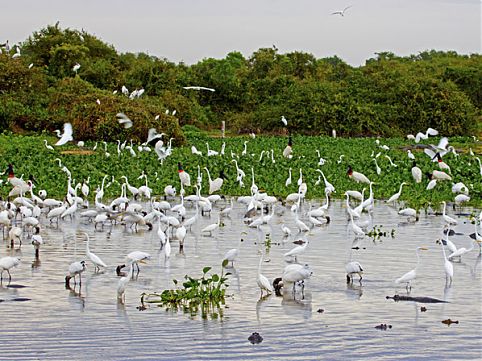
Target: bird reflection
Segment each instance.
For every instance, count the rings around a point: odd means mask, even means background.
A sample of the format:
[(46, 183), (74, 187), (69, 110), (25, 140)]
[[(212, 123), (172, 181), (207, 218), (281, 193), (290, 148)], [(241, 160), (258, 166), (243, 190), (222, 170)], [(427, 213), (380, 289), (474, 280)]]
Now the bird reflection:
[(301, 316), (305, 319), (310, 319), (312, 312), (312, 296), (311, 292), (307, 291), (304, 295), (302, 299), (294, 299), (291, 290), (284, 290), (282, 296), (283, 298), (281, 304), (283, 310), (286, 315), (295, 316)]
[(361, 284), (357, 283), (347, 283), (347, 289), (345, 292), (346, 295), (348, 299), (358, 300), (362, 297), (363, 293), (363, 288)]
[[(82, 294), (81, 289), (81, 285), (72, 287), (66, 283), (65, 288), (70, 291), (69, 294), (69, 301), (73, 301), (71, 302), (75, 304), (80, 304), (82, 312), (85, 308), (85, 298)], [(75, 301), (80, 301), (78, 302), (73, 302)], [(78, 287), (78, 292), (77, 290)]]

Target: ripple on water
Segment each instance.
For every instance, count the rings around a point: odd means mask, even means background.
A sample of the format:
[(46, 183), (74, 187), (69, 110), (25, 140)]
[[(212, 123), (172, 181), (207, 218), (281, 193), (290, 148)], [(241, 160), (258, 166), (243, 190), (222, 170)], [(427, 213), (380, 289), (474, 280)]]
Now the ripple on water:
[[(42, 230), (42, 237), (48, 241), (40, 251), (40, 260), (35, 261), (32, 247), (26, 243), (20, 251), (21, 265), (12, 271), (12, 284), (0, 286), (0, 307), (2, 311), (3, 339), (15, 341), (0, 343), (1, 359), (12, 360), (94, 360), (156, 360), (163, 359), (212, 360), (283, 359), (287, 360), (350, 359), (481, 359), (481, 287), (480, 260), (476, 251), (464, 256), (462, 262), (454, 264), (455, 277), (452, 288), (444, 288), (443, 260), (440, 246), (434, 240), (442, 236), (441, 217), (425, 216), (415, 225), (402, 223), (395, 209), (382, 205), (376, 206), (373, 223), (388, 231), (395, 229), (395, 237), (383, 237), (375, 241), (368, 238), (358, 242), (359, 249), (351, 250), (353, 236), (347, 231), (345, 211), (340, 202), (334, 202), (330, 212), (332, 221), (329, 226), (282, 241), (281, 222), (295, 230), (294, 220), (288, 210), (282, 219), (275, 216), (271, 227), (263, 226), (260, 231), (248, 228), (240, 222), (242, 209), (237, 205), (231, 218), (211, 237), (188, 234), (182, 254), (174, 240), (171, 258), (167, 260), (159, 247), (155, 232), (131, 233), (119, 225), (110, 232), (94, 232), (91, 225), (64, 222), (59, 228), (51, 227)], [(181, 279), (186, 274), (198, 275), (204, 266), (213, 266), (213, 271), (220, 272), (220, 264), (225, 251), (239, 246), (239, 238), (244, 238), (231, 273), (228, 292), (234, 296), (228, 299), (223, 320), (205, 320), (152, 307), (142, 313), (137, 310), (140, 294), (173, 287), (172, 278)], [(295, 301), (289, 293), (281, 297), (272, 296), (260, 301), (256, 280), (259, 258), (267, 232), (273, 241), (262, 267), (262, 273), (270, 279), (280, 276), (285, 263), (283, 254), (296, 245), (291, 242), (301, 237), (310, 241), (307, 251), (297, 259), (301, 263), (309, 263), (314, 276), (306, 282), (303, 300), (299, 292)], [(412, 302), (395, 302), (384, 297), (406, 293), (404, 285), (394, 285), (394, 280), (416, 266), (415, 247), (426, 245), (430, 251), (423, 252), (418, 277), (413, 284), (412, 296), (428, 296), (450, 301), (445, 304), (428, 304), (426, 313), (420, 311), (420, 304)], [(135, 249), (151, 253), (152, 260), (142, 265), (138, 278), (127, 285), (125, 306), (116, 302), (116, 266), (125, 262), (124, 256)], [(69, 263), (85, 259), (85, 240), (80, 232), (88, 232), (91, 238), (90, 248), (109, 265), (102, 274), (94, 274), (92, 265), (87, 260), (87, 271), (82, 275), (82, 288), (65, 289), (64, 279)], [(344, 265), (351, 255), (364, 266), (363, 283), (345, 284)], [(458, 246), (468, 246), (467, 234), (473, 232), (473, 225), (461, 223), (455, 229), (457, 233), (451, 239)], [(214, 213), (193, 227), (194, 233), (216, 220)], [(247, 339), (255, 331), (263, 336), (263, 343), (253, 345)], [(460, 323), (448, 327), (440, 322), (448, 317)], [(374, 329), (381, 323), (391, 324), (394, 328), (385, 330)], [(188, 217), (194, 211), (188, 208)]]

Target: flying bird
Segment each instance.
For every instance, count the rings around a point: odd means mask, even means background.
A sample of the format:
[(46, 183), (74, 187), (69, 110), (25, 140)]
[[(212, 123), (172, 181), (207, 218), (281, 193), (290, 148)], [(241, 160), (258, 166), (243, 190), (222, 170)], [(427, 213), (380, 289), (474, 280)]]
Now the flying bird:
[(118, 120), (118, 122), (126, 128), (126, 129), (132, 127), (133, 123), (132, 120), (123, 113), (117, 113), (116, 116)]
[(60, 146), (65, 144), (68, 142), (73, 140), (73, 131), (71, 123), (64, 123), (63, 129), (64, 131), (57, 143), (55, 143), (56, 146)]
[(344, 9), (340, 11), (336, 11), (331, 14), (332, 15), (337, 15), (344, 16), (344, 15), (346, 11), (347, 10), (352, 7), (351, 5), (344, 8)]

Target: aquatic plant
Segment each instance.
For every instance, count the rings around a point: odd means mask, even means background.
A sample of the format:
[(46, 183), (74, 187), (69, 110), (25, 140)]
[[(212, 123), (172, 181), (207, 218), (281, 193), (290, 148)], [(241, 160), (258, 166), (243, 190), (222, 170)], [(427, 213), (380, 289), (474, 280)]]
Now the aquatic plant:
[(211, 267), (204, 267), (202, 271), (202, 277), (196, 278), (185, 274), (182, 284), (177, 280), (173, 279), (174, 286), (181, 286), (173, 289), (167, 289), (159, 293), (141, 294), (141, 309), (145, 309), (145, 303), (152, 304), (163, 307), (168, 311), (182, 311), (193, 316), (200, 314), (203, 319), (210, 317), (214, 319), (219, 317), (223, 317), (222, 305), (225, 305), (226, 290), (229, 285), (226, 283), (229, 273), (224, 274), (224, 269), (227, 265), (228, 261), (224, 260), (222, 264), (221, 274), (209, 274)]

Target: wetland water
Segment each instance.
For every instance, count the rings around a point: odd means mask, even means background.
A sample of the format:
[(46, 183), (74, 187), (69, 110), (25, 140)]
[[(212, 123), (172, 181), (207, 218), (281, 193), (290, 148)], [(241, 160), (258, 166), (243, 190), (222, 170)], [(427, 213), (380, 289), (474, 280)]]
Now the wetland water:
[[(441, 247), (434, 242), (442, 236), (443, 217), (422, 214), (419, 222), (407, 225), (404, 218), (397, 215), (397, 209), (380, 204), (375, 205), (373, 223), (388, 231), (395, 229), (395, 237), (384, 237), (376, 241), (366, 237), (353, 252), (353, 259), (361, 263), (365, 271), (361, 287), (356, 279), (352, 286), (346, 285), (344, 265), (350, 256), (353, 234), (348, 235), (345, 208), (341, 202), (334, 202), (329, 211), (332, 221), (327, 227), (314, 229), (307, 234), (282, 241), (281, 223), (286, 223), (296, 234), (294, 218), (289, 209), (259, 230), (249, 228), (240, 221), (245, 207), (237, 203), (230, 218), (224, 220), (225, 226), (214, 232), (212, 237), (199, 235), (199, 230), (217, 220), (217, 208), (210, 217), (200, 217), (185, 239), (184, 254), (179, 254), (177, 241), (172, 241), (172, 256), (166, 261), (155, 231), (134, 233), (121, 226), (94, 232), (92, 224), (64, 221), (59, 228), (43, 226), (41, 234), (48, 243), (40, 249), (40, 263), (34, 263), (34, 248), (26, 239), (20, 250), (10, 250), (4, 240), (0, 256), (18, 255), (23, 261), (12, 273), (11, 287), (0, 287), (1, 330), (0, 360), (97, 360), (252, 359), (317, 360), (393, 359), (408, 360), (420, 359), (473, 360), (482, 358), (481, 270), (478, 246), (454, 265), (454, 280), (451, 288), (446, 288)], [(198, 276), (206, 265), (218, 271), (226, 250), (238, 247), (240, 238), (244, 239), (229, 282), (227, 305), (223, 319), (206, 320), (181, 313), (174, 314), (153, 306), (142, 312), (137, 310), (140, 294), (173, 287), (172, 278), (180, 279), (186, 274)], [(283, 254), (294, 247), (293, 240), (303, 238), (310, 241), (306, 251), (297, 261), (310, 264), (314, 276), (306, 282), (303, 300), (299, 292), (294, 301), (290, 292), (279, 298), (273, 295), (260, 302), (256, 282), (258, 263), (266, 233), (270, 233), (272, 244), (261, 271), (270, 280), (280, 276), (286, 263)], [(134, 250), (149, 252), (153, 259), (142, 265), (138, 278), (127, 285), (125, 306), (116, 301), (117, 278), (114, 267), (123, 262), (125, 255)], [(427, 246), (429, 250), (421, 253), (421, 264), (410, 296), (427, 296), (445, 300), (451, 303), (425, 304), (387, 300), (386, 295), (407, 294), (404, 285), (395, 285), (393, 281), (416, 266), (416, 246)], [(88, 269), (83, 275), (81, 292), (64, 289), (64, 279), (70, 262), (86, 259)], [(100, 256), (109, 266), (102, 274), (94, 274), (92, 265), (85, 255), (85, 240), (79, 233), (89, 232), (91, 251)], [(465, 217), (456, 217), (459, 222), (454, 231), (466, 234), (450, 237), (457, 247), (469, 247), (468, 234), (475, 230)], [(254, 332), (259, 332), (265, 340), (254, 346), (246, 339)], [(391, 329), (383, 330), (374, 329), (380, 323), (393, 325)], [(441, 321), (449, 318), (460, 322), (447, 327)], [(22, 303), (13, 300), (23, 297), (31, 299)], [(427, 312), (421, 312), (420, 306), (426, 306)], [(195, 211), (189, 208), (187, 218)]]

